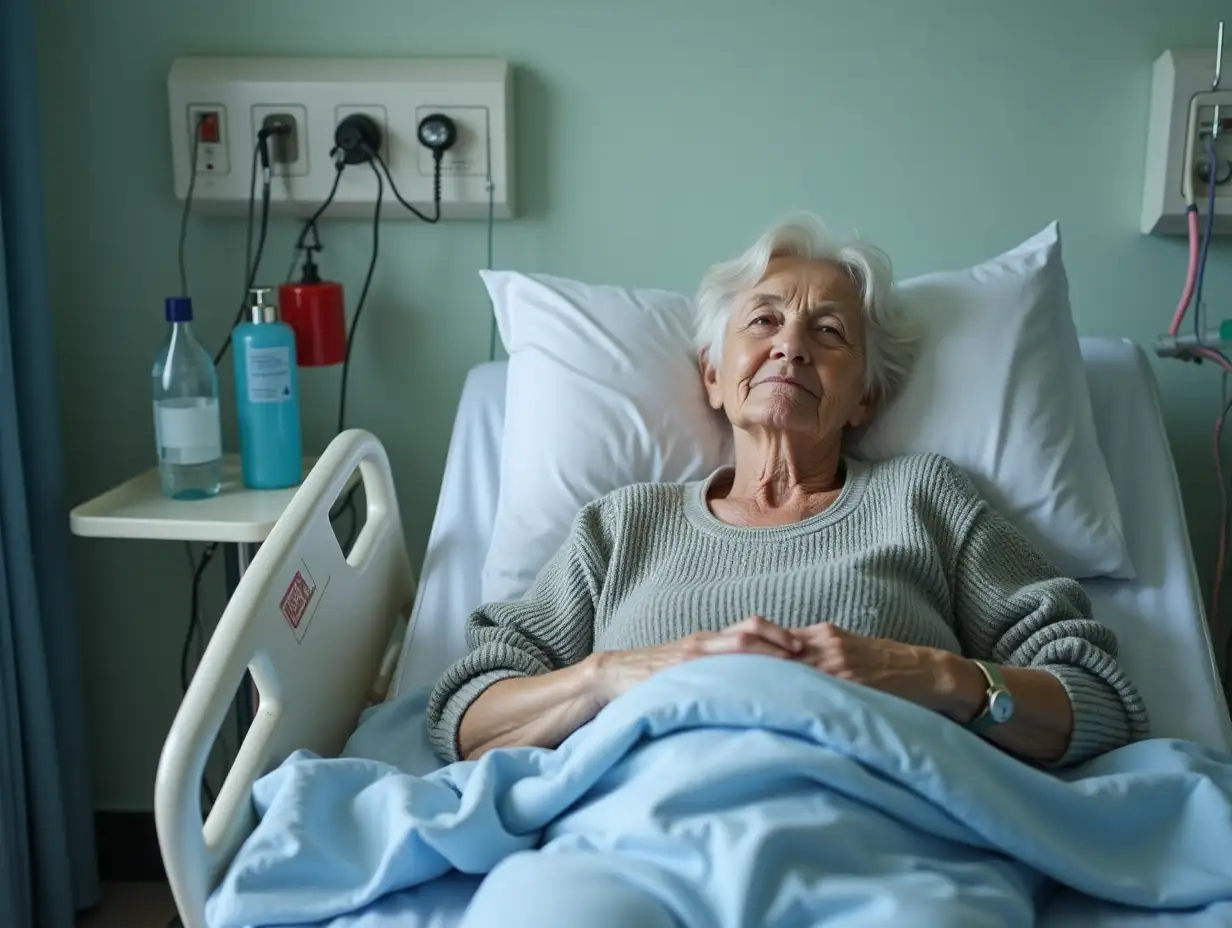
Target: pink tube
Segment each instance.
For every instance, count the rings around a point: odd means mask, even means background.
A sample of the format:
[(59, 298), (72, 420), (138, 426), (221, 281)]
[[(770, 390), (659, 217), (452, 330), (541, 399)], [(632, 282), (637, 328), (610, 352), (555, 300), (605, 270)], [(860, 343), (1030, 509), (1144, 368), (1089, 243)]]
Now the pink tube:
[(1228, 497), (1221, 462), (1221, 442), (1224, 419), (1222, 414), (1216, 422), (1214, 433), (1215, 468), (1220, 489), (1221, 511), (1217, 559), (1212, 589), (1208, 622), (1213, 628), (1218, 620), (1218, 612), (1220, 601), (1226, 555), (1227, 533), (1227, 517)]
[(1197, 209), (1191, 207), (1187, 211), (1187, 215), (1189, 238), (1189, 261), (1186, 281), (1182, 296), (1169, 329), (1169, 334), (1175, 336), (1179, 330), (1193, 296), (1196, 281), (1199, 258), (1199, 234)]
[(1210, 349), (1204, 348), (1189, 349), (1189, 353), (1195, 356), (1201, 357), (1214, 363), (1223, 369), (1225, 372), (1232, 373), (1232, 366), (1221, 355)]

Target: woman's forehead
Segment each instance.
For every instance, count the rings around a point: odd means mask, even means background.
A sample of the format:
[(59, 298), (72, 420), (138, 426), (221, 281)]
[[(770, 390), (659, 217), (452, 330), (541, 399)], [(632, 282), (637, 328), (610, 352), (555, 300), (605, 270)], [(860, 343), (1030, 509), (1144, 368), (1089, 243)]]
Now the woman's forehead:
[(807, 294), (812, 302), (824, 298), (842, 303), (851, 303), (858, 306), (860, 301), (860, 288), (844, 267), (836, 262), (825, 260), (813, 260), (792, 256), (772, 257), (760, 282), (752, 288), (754, 293), (787, 297), (800, 293)]

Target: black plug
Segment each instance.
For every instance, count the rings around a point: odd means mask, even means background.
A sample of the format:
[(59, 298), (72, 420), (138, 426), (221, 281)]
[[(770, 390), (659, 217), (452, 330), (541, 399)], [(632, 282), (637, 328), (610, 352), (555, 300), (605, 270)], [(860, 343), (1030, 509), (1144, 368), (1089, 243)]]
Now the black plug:
[(273, 138), (275, 142), (278, 163), (289, 164), (295, 162), (298, 158), (298, 148), (295, 135), (295, 118), (288, 114), (269, 114), (264, 120), (258, 138), (264, 146), (264, 141)]
[(282, 122), (268, 122), (259, 130), (257, 138), (262, 168), (266, 175), (267, 183), (271, 165), (268, 141), (270, 137), (285, 138), (291, 134), (291, 127)]
[(371, 117), (362, 113), (353, 113), (342, 120), (336, 128), (334, 137), (336, 148), (342, 155), (344, 163), (350, 165), (362, 164), (374, 160), (374, 154), (381, 150), (383, 143), (383, 135), (380, 125)]

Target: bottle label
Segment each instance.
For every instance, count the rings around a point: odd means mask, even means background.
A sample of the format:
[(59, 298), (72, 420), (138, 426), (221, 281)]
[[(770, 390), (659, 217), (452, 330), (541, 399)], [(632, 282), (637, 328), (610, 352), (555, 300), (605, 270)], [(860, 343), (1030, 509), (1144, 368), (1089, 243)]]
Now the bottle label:
[(221, 435), (218, 399), (214, 398), (195, 397), (163, 400), (154, 403), (156, 435), (161, 460), (165, 463), (188, 465), (206, 463), (221, 458)]
[(247, 355), (247, 370), (248, 398), (250, 403), (272, 403), (289, 401), (292, 395), (291, 384), (291, 358), (289, 346), (249, 348)]

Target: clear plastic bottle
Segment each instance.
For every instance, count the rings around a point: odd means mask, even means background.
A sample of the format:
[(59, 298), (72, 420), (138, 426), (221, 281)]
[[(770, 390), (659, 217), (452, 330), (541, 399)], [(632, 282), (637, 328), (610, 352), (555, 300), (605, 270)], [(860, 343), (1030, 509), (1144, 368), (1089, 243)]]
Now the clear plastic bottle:
[(168, 497), (186, 500), (211, 498), (220, 492), (222, 480), (222, 453), (218, 378), (212, 359), (192, 333), (192, 302), (184, 296), (166, 299), (165, 314), (170, 329), (159, 351), (153, 369), (153, 400), (157, 449), (163, 490)]

